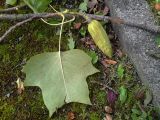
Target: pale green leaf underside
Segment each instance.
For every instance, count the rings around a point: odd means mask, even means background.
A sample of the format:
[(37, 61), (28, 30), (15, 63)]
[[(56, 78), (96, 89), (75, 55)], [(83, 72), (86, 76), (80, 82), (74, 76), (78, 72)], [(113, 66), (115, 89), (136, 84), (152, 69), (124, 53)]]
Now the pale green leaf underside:
[(52, 1), (53, 0), (22, 0), (36, 13), (44, 12), (47, 8), (48, 6)]
[[(74, 49), (69, 51), (63, 52), (61, 54), (62, 63), (61, 65), (59, 53), (57, 52), (51, 52), (39, 54), (31, 58), (24, 67), (23, 71), (26, 73), (26, 80), (24, 81), (24, 85), (27, 86), (38, 86), (41, 88), (44, 101), (44, 102), (46, 106), (49, 110), (50, 116), (55, 112), (57, 108), (59, 108), (66, 103), (73, 102), (78, 102), (88, 104), (90, 104), (89, 93), (88, 86), (86, 81), (86, 77), (97, 72), (98, 72), (98, 70), (92, 66), (90, 57), (82, 51), (77, 49)], [(60, 68), (63, 67), (62, 69)]]
[(13, 5), (15, 5), (17, 1), (18, 0), (6, 0), (6, 4)]

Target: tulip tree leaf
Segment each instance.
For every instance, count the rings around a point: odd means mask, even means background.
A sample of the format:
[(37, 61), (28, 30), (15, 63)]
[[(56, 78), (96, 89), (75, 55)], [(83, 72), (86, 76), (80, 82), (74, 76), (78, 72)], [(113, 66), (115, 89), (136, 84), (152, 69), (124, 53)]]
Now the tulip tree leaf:
[(52, 1), (53, 0), (24, 0), (25, 3), (36, 13), (44, 12), (47, 8), (48, 6)]
[(15, 5), (17, 2), (17, 0), (6, 0), (6, 4), (13, 5)]
[(50, 116), (55, 112), (57, 108), (59, 108), (65, 104), (65, 103), (76, 102), (87, 104), (91, 104), (89, 97), (89, 93), (88, 86), (86, 80), (87, 76), (88, 76), (97, 72), (99, 71), (91, 65), (91, 58), (86, 54), (82, 51), (77, 49), (73, 49), (65, 52), (61, 52), (61, 54), (58, 53), (60, 52), (50, 52), (39, 54), (30, 58), (30, 59), (24, 67), (23, 70), (26, 74), (26, 78), (24, 82), (25, 87), (26, 86), (37, 86), (41, 88), (44, 102), (49, 111)]

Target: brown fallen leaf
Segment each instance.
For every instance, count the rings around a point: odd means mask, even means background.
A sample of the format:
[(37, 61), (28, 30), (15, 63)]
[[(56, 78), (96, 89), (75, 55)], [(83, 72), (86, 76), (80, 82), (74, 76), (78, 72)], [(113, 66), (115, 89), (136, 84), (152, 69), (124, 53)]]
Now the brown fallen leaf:
[(17, 87), (18, 91), (17, 89), (18, 94), (21, 94), (24, 90), (24, 84), (19, 77), (16, 82), (17, 83)]
[(139, 100), (143, 101), (145, 97), (145, 88), (140, 88), (142, 89), (137, 89), (135, 93), (135, 97), (138, 101)]
[(95, 43), (93, 41), (89, 40), (87, 40), (86, 43), (88, 45), (93, 45)]
[(111, 107), (107, 106), (105, 106), (105, 112), (109, 114), (113, 113), (113, 111)]
[(109, 9), (106, 5), (103, 11), (103, 15), (107, 15), (109, 13)]
[(82, 24), (80, 23), (75, 23), (74, 25), (74, 29), (80, 29), (80, 28)]
[(67, 120), (74, 120), (75, 118), (75, 114), (72, 112), (68, 112), (67, 116)]
[(105, 120), (112, 120), (112, 116), (110, 114), (106, 114)]
[(104, 61), (108, 64), (113, 65), (117, 64), (117, 62), (113, 60), (111, 60), (105, 59)]
[(154, 6), (154, 8), (158, 11), (160, 11), (160, 3), (156, 3)]

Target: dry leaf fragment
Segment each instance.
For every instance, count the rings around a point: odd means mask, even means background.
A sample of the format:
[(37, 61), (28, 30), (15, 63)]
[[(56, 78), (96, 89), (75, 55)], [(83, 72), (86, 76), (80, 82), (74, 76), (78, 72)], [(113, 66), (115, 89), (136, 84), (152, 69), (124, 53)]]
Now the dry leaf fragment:
[(142, 100), (143, 101), (145, 97), (145, 88), (141, 88), (137, 90), (135, 94), (135, 98), (138, 100)]
[(101, 62), (106, 69), (107, 67), (108, 69), (109, 65), (113, 65), (117, 64), (117, 62), (113, 60), (104, 59), (104, 60), (101, 61)]
[(104, 67), (107, 68), (110, 66), (103, 60), (101, 62)]
[(160, 3), (156, 3), (154, 6), (157, 11), (160, 11)]
[(92, 0), (88, 2), (88, 8), (93, 9), (95, 6), (96, 4), (97, 6), (98, 2), (97, 0)]
[(86, 40), (86, 44), (89, 45), (93, 45), (94, 44), (93, 41), (88, 40), (87, 42)]
[(82, 24), (80, 23), (75, 23), (74, 25), (74, 29), (80, 29), (80, 28)]
[(104, 120), (112, 120), (112, 116), (110, 114), (106, 114), (106, 116)]
[(109, 13), (109, 9), (106, 5), (103, 11), (103, 15), (107, 15)]
[(111, 60), (105, 59), (105, 62), (108, 64), (113, 65), (117, 64), (117, 62), (113, 60), (109, 59)]
[(92, 10), (94, 13), (97, 11), (97, 7), (98, 1), (96, 0), (92, 0), (88, 2), (89, 13), (91, 13)]
[(19, 77), (16, 82), (17, 83), (17, 87), (18, 91), (17, 89), (18, 94), (21, 94), (24, 90), (24, 84)]
[(117, 55), (121, 58), (123, 55), (122, 51), (118, 49), (117, 51)]
[(73, 112), (68, 112), (67, 116), (67, 120), (71, 120), (75, 119), (75, 116)]
[(105, 106), (105, 112), (109, 114), (113, 113), (113, 111), (111, 107), (107, 106)]

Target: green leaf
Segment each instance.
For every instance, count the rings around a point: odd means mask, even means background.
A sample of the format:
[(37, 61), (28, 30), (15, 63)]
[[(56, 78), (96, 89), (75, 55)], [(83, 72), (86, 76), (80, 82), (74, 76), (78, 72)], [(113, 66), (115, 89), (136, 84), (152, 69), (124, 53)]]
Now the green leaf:
[(138, 120), (138, 119), (137, 115), (132, 113), (131, 116), (132, 120)]
[(160, 35), (157, 35), (156, 38), (156, 43), (158, 46), (159, 48), (160, 46)]
[(41, 88), (44, 101), (45, 104), (49, 111), (49, 115), (51, 116), (56, 110), (66, 103), (75, 102), (77, 102), (87, 104), (91, 104), (89, 97), (89, 92), (86, 80), (87, 76), (91, 75), (99, 71), (95, 68), (93, 66), (91, 63), (91, 58), (86, 54), (82, 51), (77, 49), (73, 49), (65, 52), (61, 52), (59, 55), (60, 52), (50, 52), (39, 54), (30, 58), (30, 59), (24, 67), (23, 71), (26, 73), (26, 78), (24, 82), (25, 87), (26, 86), (38, 86)]
[(132, 108), (132, 114), (141, 115), (143, 113), (141, 111), (135, 108)]
[(81, 27), (80, 31), (79, 31), (82, 36), (85, 37), (86, 33), (86, 28), (85, 27)]
[(144, 106), (146, 106), (151, 102), (153, 97), (151, 91), (147, 90), (146, 93), (146, 97), (144, 101)]
[(80, 12), (86, 12), (87, 10), (87, 8), (88, 0), (84, 0), (84, 2), (82, 2), (79, 6)]
[(127, 98), (127, 89), (123, 86), (121, 86), (120, 89), (120, 100), (121, 104), (124, 104), (126, 102)]
[(97, 63), (98, 59), (98, 56), (95, 51), (89, 51), (88, 54), (92, 59), (92, 63), (94, 64)]
[(160, 3), (160, 0), (156, 0), (156, 3)]
[(109, 38), (106, 32), (100, 22), (96, 20), (92, 20), (88, 25), (88, 30), (90, 34), (93, 39), (93, 40), (96, 45), (104, 54), (110, 58), (112, 58), (113, 54), (112, 46), (110, 42)]
[(74, 49), (75, 47), (75, 41), (74, 41), (72, 36), (70, 36), (70, 38), (68, 40), (68, 46), (70, 50)]
[(1, 58), (3, 62), (8, 61), (10, 58), (8, 51), (9, 47), (10, 48), (9, 44), (3, 44), (5, 45), (0, 45), (0, 60)]
[(117, 71), (118, 77), (118, 78), (122, 79), (124, 76), (124, 69), (122, 64), (119, 64)]
[(140, 115), (140, 120), (146, 120), (147, 118), (147, 113), (144, 111), (143, 110), (141, 117)]
[(6, 4), (13, 5), (15, 5), (17, 2), (17, 0), (6, 0)]
[(43, 12), (47, 9), (48, 5), (53, 1), (51, 0), (24, 0), (24, 2), (35, 12), (33, 13), (38, 13)]

